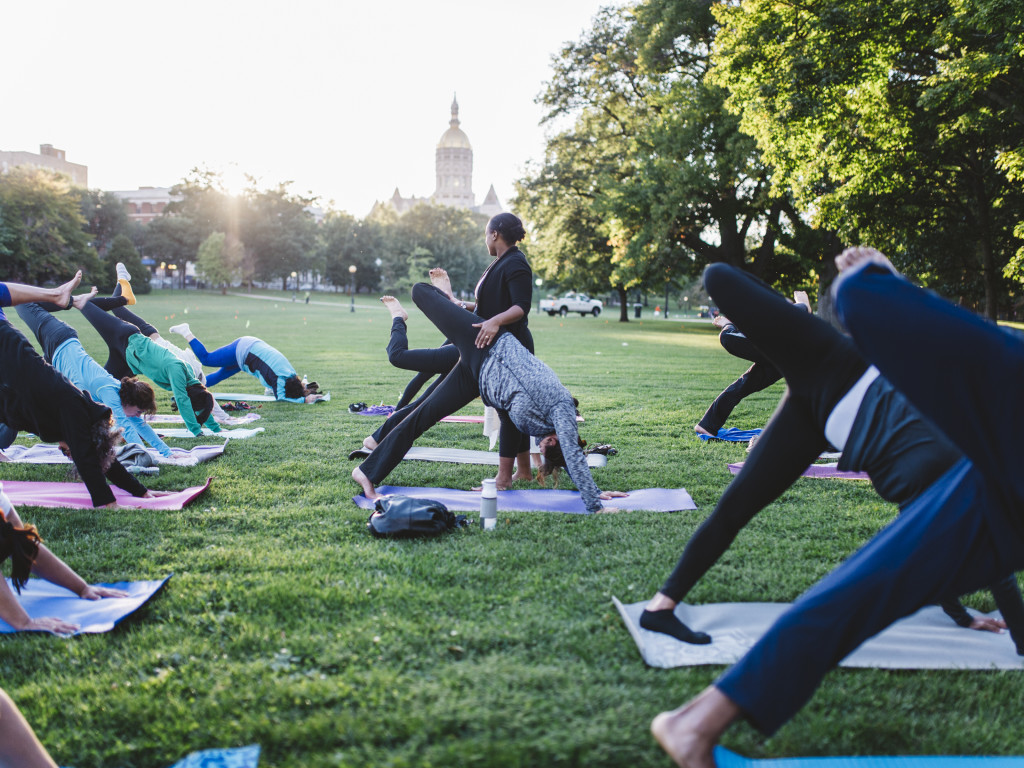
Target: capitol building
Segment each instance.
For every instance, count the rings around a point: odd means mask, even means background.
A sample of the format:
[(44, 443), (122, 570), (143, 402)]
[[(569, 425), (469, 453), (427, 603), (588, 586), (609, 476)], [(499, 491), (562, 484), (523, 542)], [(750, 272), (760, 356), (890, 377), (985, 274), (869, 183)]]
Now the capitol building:
[(503, 211), (492, 183), (481, 205), (476, 205), (472, 188), (473, 150), (467, 135), (460, 127), (458, 99), (453, 98), (449, 127), (441, 136), (436, 146), (435, 157), (436, 186), (433, 194), (428, 197), (402, 197), (397, 186), (391, 198), (383, 203), (374, 204), (374, 212), (382, 205), (390, 206), (401, 215), (421, 202), (467, 209), (490, 217)]

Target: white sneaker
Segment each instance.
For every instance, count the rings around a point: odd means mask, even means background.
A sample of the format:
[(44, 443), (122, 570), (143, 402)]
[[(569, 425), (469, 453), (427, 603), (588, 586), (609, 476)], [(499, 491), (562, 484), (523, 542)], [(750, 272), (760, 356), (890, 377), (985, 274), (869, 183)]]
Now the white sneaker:
[(264, 394), (267, 396), (275, 396), (275, 393), (273, 389), (269, 387), (265, 387)]
[(181, 335), (184, 337), (191, 334), (190, 327), (188, 323), (182, 323), (180, 324), (174, 325), (169, 328), (169, 332)]
[(118, 280), (124, 280), (130, 283), (131, 279), (131, 276), (123, 263), (119, 262), (116, 265), (116, 276)]

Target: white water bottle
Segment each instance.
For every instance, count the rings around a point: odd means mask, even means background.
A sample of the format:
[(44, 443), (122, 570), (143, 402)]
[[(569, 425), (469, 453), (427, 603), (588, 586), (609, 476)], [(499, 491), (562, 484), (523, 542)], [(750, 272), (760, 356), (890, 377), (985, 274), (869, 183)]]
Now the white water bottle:
[(495, 479), (491, 478), (482, 480), (481, 510), (480, 519), (480, 527), (484, 530), (492, 530), (496, 527), (497, 505), (497, 492)]
[(308, 376), (304, 375), (302, 379), (302, 384), (305, 388), (308, 384)]

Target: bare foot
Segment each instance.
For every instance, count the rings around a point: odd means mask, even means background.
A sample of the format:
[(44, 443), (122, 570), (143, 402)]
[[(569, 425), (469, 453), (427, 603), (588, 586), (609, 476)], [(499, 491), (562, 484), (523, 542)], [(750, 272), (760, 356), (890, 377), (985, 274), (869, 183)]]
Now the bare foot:
[(377, 441), (371, 436), (369, 436), (364, 439), (363, 443), (363, 447), (372, 452), (378, 445)]
[(97, 294), (98, 290), (96, 286), (92, 286), (90, 293), (82, 294), (73, 297), (72, 301), (75, 308), (81, 310), (82, 310), (87, 302)]
[(837, 269), (841, 272), (845, 271), (864, 262), (871, 262), (879, 264), (898, 274), (898, 272), (884, 255), (876, 249), (866, 246), (855, 246), (846, 249), (834, 258)]
[(69, 306), (68, 303), (71, 299), (73, 290), (78, 287), (82, 279), (82, 271), (78, 270), (73, 278), (69, 281), (56, 289), (57, 293), (56, 300), (53, 302), (62, 308)]
[(716, 436), (705, 429), (699, 424), (694, 426), (694, 431), (698, 434), (702, 434), (711, 437)]
[(740, 714), (739, 707), (723, 693), (712, 685), (695, 698), (676, 710), (661, 713), (651, 722), (651, 732), (664, 750), (681, 768), (714, 768), (713, 751), (725, 730)]
[(371, 500), (381, 498), (381, 494), (377, 492), (373, 484), (358, 467), (352, 470), (352, 477), (362, 489), (365, 497)]
[(434, 268), (429, 271), (431, 283), (437, 288), (447, 295), (450, 299), (454, 300), (454, 296), (452, 290), (448, 273), (443, 268)]
[(391, 314), (393, 318), (400, 318), (404, 321), (408, 320), (409, 316), (400, 303), (399, 300), (390, 295), (380, 296), (380, 301), (384, 304)]

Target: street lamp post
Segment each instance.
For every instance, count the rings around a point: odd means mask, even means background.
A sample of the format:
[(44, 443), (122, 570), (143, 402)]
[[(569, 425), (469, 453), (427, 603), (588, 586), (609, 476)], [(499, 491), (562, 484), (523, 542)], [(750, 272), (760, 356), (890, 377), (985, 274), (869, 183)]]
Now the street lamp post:
[(538, 290), (538, 316), (542, 310), (540, 309), (541, 303), (541, 298), (540, 289), (543, 284), (543, 279), (538, 276), (535, 280), (535, 284)]
[(355, 275), (358, 268), (354, 265), (350, 265), (349, 270), (351, 278), (350, 279), (350, 312), (355, 313), (354, 302), (355, 280)]
[(296, 271), (292, 271), (291, 276), (293, 283), (292, 295), (291, 299), (293, 303), (296, 299), (296, 294), (298, 286), (297, 273)]

